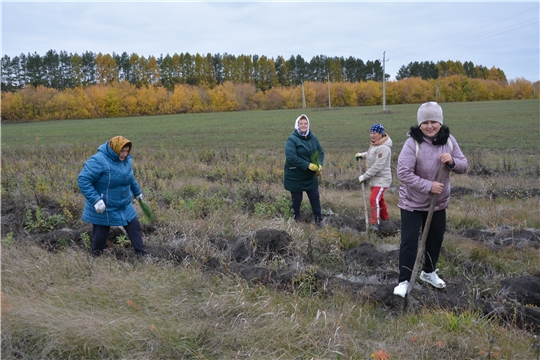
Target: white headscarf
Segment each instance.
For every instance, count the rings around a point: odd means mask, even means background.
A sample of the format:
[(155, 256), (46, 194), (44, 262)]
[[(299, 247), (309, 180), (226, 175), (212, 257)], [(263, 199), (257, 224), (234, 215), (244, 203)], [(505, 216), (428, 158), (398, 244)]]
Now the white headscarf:
[[(303, 114), (296, 119), (295, 124), (295, 129), (299, 134), (303, 136), (307, 136), (308, 135), (310, 131), (309, 126), (310, 128), (310, 123), (308, 118), (307, 115)], [(301, 132), (298, 125), (299, 121), (301, 118), (305, 118), (307, 120), (308, 124), (308, 128), (306, 132), (307, 133), (301, 133)]]

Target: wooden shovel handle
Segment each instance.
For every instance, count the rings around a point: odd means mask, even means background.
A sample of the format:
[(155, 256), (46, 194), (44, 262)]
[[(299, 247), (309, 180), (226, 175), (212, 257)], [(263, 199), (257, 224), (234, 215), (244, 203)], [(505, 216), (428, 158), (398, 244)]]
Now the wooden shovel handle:
[[(369, 220), (367, 204), (366, 200), (365, 187), (364, 182), (362, 182), (361, 186), (363, 198), (364, 206), (364, 210), (365, 222), (367, 238), (368, 242), (370, 241), (369, 236), (370, 238), (369, 231)], [(360, 176), (364, 175), (363, 174), (361, 159), (360, 158), (358, 159)]]

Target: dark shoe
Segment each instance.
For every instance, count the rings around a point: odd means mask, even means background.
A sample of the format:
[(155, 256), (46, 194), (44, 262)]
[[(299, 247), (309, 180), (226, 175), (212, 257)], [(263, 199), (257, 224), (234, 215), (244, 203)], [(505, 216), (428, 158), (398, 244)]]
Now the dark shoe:
[(371, 224), (368, 229), (368, 231), (377, 232), (379, 232), (379, 226), (376, 224)]

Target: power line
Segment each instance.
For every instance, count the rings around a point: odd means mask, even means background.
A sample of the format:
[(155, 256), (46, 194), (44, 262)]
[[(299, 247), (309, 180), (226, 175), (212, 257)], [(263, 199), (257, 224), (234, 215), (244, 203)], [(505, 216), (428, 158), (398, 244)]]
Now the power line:
[[(472, 37), (455, 42), (446, 44), (442, 44), (437, 47), (431, 47), (427, 50), (406, 53), (401, 55), (401, 57), (407, 55), (407, 56), (425, 53), (427, 51), (432, 52), (435, 50), (442, 50), (448, 48), (455, 47), (453, 46), (464, 44), (497, 36), (517, 30), (526, 27), (533, 25), (538, 21), (537, 19), (527, 20), (530, 21), (536, 21), (533, 23), (525, 24), (525, 25), (504, 31), (505, 27), (500, 29), (496, 30), (492, 33), (483, 34)], [(516, 25), (512, 25), (505, 28), (509, 28)]]
[[(518, 13), (491, 23), (468, 30), (443, 38), (427, 42), (423, 42), (422, 44), (415, 45), (394, 49), (391, 51), (394, 52), (405, 49), (409, 49), (421, 46), (421, 47), (426, 48), (426, 45), (433, 43), (441, 44), (442, 41), (449, 39), (481, 29), (501, 22), (508, 19), (521, 15), (525, 13), (529, 13), (533, 10), (538, 9), (538, 5), (533, 8), (519, 13)], [(512, 31), (528, 26), (533, 25), (538, 22), (538, 16), (535, 18), (526, 20), (517, 24), (513, 24), (509, 26), (491, 31), (491, 33), (498, 32), (500, 33), (493, 35), (489, 33), (482, 34), (468, 39), (459, 41), (456, 43), (452, 43), (436, 48), (437, 50), (442, 49), (449, 47), (454, 46), (454, 44), (459, 44), (470, 41), (477, 38), (486, 37), (486, 38), (505, 33), (506, 32), (499, 32), (504, 29), (509, 28), (522, 24), (533, 21), (533, 22), (517, 28), (511, 30), (505, 31), (508, 32)], [(411, 55), (425, 53), (425, 51), (416, 52), (411, 52), (406, 55)], [(435, 50), (436, 49), (430, 48), (429, 51)]]

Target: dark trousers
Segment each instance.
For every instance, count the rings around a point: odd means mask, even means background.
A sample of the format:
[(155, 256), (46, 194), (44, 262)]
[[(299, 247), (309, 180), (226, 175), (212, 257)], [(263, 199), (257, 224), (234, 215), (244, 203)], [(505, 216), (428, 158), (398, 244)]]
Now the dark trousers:
[[(399, 282), (406, 281), (410, 281), (413, 267), (416, 259), (419, 241), (420, 229), (424, 228), (428, 213), (427, 211), (416, 211), (412, 212), (401, 209), (401, 239), (399, 259)], [(442, 245), (444, 235), (446, 228), (446, 210), (434, 211), (426, 242), (423, 265), (422, 270), (429, 273), (435, 271)]]
[[(320, 203), (320, 196), (318, 187), (315, 188), (306, 192), (308, 196), (314, 217), (315, 222), (322, 222), (322, 211)], [(295, 220), (300, 220), (300, 212), (301, 204), (303, 197), (303, 192), (291, 192), (292, 202), (292, 207), (294, 214)]]
[[(136, 254), (141, 255), (145, 255), (145, 249), (141, 233), (141, 225), (136, 216), (132, 221), (128, 222), (128, 224), (124, 227), (131, 242), (134, 248)], [(110, 229), (110, 226), (97, 225), (93, 225), (92, 239), (91, 250), (92, 254), (96, 255), (100, 255), (102, 253), (106, 246)]]

